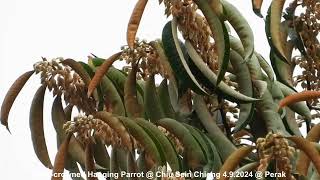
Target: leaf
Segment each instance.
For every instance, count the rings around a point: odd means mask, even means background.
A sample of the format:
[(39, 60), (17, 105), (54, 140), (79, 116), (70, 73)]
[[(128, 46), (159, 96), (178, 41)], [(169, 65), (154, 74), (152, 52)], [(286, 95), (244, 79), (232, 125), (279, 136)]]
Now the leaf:
[(71, 138), (72, 134), (68, 134), (66, 139), (64, 141), (59, 148), (59, 149), (55, 157), (54, 165), (53, 169), (52, 176), (51, 180), (61, 180), (63, 179), (63, 175), (65, 163), (65, 160), (67, 156), (69, 142)]
[(101, 91), (104, 97), (104, 102), (102, 103), (108, 104), (110, 105), (112, 109), (112, 113), (117, 115), (121, 115), (125, 116), (126, 113), (124, 104), (123, 103), (122, 98), (117, 90), (116, 86), (113, 83), (107, 76), (105, 76), (102, 78), (101, 85)]
[[(242, 146), (230, 155), (224, 163), (221, 168), (219, 172), (221, 175), (225, 173), (233, 172), (237, 166), (238, 166), (242, 159), (250, 154), (254, 148), (253, 146)], [(221, 180), (229, 179), (229, 177), (221, 176), (221, 177), (217, 179)]]
[(3, 102), (1, 106), (1, 116), (0, 114), (1, 124), (5, 126), (6, 126), (7, 130), (10, 132), (8, 124), (8, 117), (12, 106), (16, 98), (25, 84), (34, 72), (35, 71), (29, 71), (23, 74), (15, 80), (16, 81), (12, 84), (4, 98)]
[(92, 93), (95, 89), (102, 79), (114, 62), (118, 59), (121, 54), (121, 52), (119, 52), (113, 55), (103, 62), (103, 63), (96, 71), (94, 76), (90, 82), (88, 86), (88, 90), (87, 94), (89, 98), (90, 97)]
[(138, 1), (135, 6), (130, 18), (127, 29), (127, 41), (128, 45), (132, 50), (134, 47), (134, 43), (137, 31), (143, 14), (145, 8), (148, 1), (149, 0), (138, 0)]
[(49, 157), (45, 139), (43, 125), (43, 104), (46, 87), (46, 86), (43, 85), (38, 89), (33, 98), (30, 110), (29, 118), (29, 122), (31, 134), (31, 137), (33, 145), (34, 150), (38, 158), (44, 166), (50, 169), (52, 169), (52, 164)]
[(94, 175), (96, 174), (95, 165), (93, 154), (93, 149), (91, 140), (89, 140), (86, 145), (85, 152), (86, 156), (85, 159), (86, 159), (85, 163), (85, 167), (87, 176), (87, 180), (98, 180), (98, 178)]
[(133, 63), (132, 68), (125, 82), (124, 89), (124, 100), (125, 106), (127, 113), (128, 117), (134, 117), (134, 118), (138, 117), (142, 117), (142, 116), (144, 112), (143, 106), (138, 102), (137, 90), (136, 86), (137, 86), (136, 78), (136, 74), (138, 70), (138, 65)]
[(146, 150), (147, 154), (151, 156), (153, 161), (158, 165), (164, 165), (161, 160), (161, 157), (158, 149), (157, 148), (157, 147), (149, 135), (145, 132), (143, 128), (141, 127), (135, 122), (133, 120), (126, 117), (119, 116), (118, 118), (119, 118), (124, 125), (128, 130), (133, 137), (140, 143), (142, 147)]
[(147, 80), (145, 89), (145, 93), (144, 98), (145, 96), (144, 104), (145, 110), (151, 122), (156, 122), (156, 121), (165, 117), (165, 115), (161, 106), (159, 99), (158, 94), (156, 90), (154, 75), (153, 74), (149, 76)]
[(196, 139), (190, 134), (189, 130), (185, 127), (179, 122), (173, 119), (168, 118), (164, 118), (157, 121), (157, 125), (159, 125), (164, 128), (171, 133), (175, 135), (180, 141), (185, 149), (186, 153), (186, 159), (189, 165), (192, 169), (196, 169), (206, 164), (206, 157)]
[(201, 134), (206, 142), (210, 149), (210, 160), (211, 158), (213, 162), (212, 172), (217, 173), (218, 173), (220, 168), (221, 168), (222, 164), (220, 156), (216, 147), (215, 144), (213, 144), (212, 140), (209, 138), (207, 134), (203, 134), (203, 133)]
[(207, 0), (194, 0), (194, 3), (197, 4), (197, 5), (204, 15), (207, 21), (213, 36), (214, 41), (215, 39), (215, 44), (217, 52), (219, 65), (219, 70), (217, 78), (216, 85), (220, 85), (219, 84), (223, 78), (227, 69), (229, 61), (229, 49), (230, 51), (229, 36), (227, 30), (224, 24), (210, 7)]
[[(310, 160), (307, 155), (303, 152), (301, 151), (299, 154), (296, 166), (296, 169), (299, 174), (301, 174), (305, 176), (307, 176), (309, 166), (310, 162)], [(306, 137), (306, 141), (307, 140), (310, 142), (318, 142), (320, 139), (320, 124), (317, 124), (310, 130)]]
[(207, 164), (203, 167), (203, 171), (208, 172), (210, 172), (212, 170), (213, 166), (214, 162), (213, 164), (214, 157), (212, 156), (210, 148), (206, 141), (202, 135), (202, 132), (197, 129), (194, 127), (186, 123), (183, 123), (184, 126), (188, 129), (191, 134), (195, 139), (198, 143), (202, 150), (206, 158)]
[[(191, 43), (190, 43), (187, 39), (185, 43), (187, 51), (191, 58), (194, 63), (197, 67), (203, 74), (213, 85), (216, 84), (217, 80), (217, 76), (208, 68), (200, 56), (193, 47)], [(249, 102), (258, 101), (258, 99), (246, 96), (236, 91), (223, 82), (221, 82), (216, 89), (218, 90), (218, 93), (222, 93), (220, 94), (226, 97), (226, 99), (227, 99), (231, 101), (247, 103)]]
[[(243, 58), (246, 62), (250, 60), (254, 51), (254, 38), (253, 33), (247, 21), (238, 10), (236, 7), (235, 7), (230, 3), (229, 3), (225, 0), (221, 0), (221, 2), (224, 8), (224, 13), (227, 20), (232, 26), (238, 35), (242, 43), (244, 50), (244, 54)], [(227, 36), (229, 37), (228, 33)]]
[(279, 102), (279, 106), (278, 110), (285, 106), (302, 101), (306, 101), (319, 98), (320, 96), (320, 91), (303, 91), (301, 92), (300, 92), (293, 94), (287, 96)]
[(171, 103), (171, 98), (170, 98), (167, 79), (163, 79), (163, 80), (160, 84), (158, 88), (159, 98), (160, 104), (162, 108), (165, 115), (165, 117), (173, 118), (174, 120), (175, 116), (175, 111)]
[[(315, 168), (319, 173), (320, 171), (320, 157), (318, 152), (314, 146), (309, 140), (305, 139), (302, 137), (293, 136), (291, 137), (285, 137), (288, 139), (292, 141), (296, 144), (296, 147), (305, 153), (312, 162)], [(305, 173), (303, 172), (299, 172), (303, 174)]]
[(182, 170), (179, 161), (178, 155), (175, 149), (167, 137), (159, 130), (157, 126), (150, 122), (140, 118), (135, 121), (150, 135), (151, 134), (152, 134), (151, 139), (152, 137), (154, 141), (158, 141), (160, 148), (158, 148), (162, 150), (166, 160), (170, 166), (173, 171), (180, 171)]
[(261, 8), (263, 1), (264, 0), (251, 0), (252, 2), (252, 8), (254, 12), (258, 17), (263, 18), (262, 14), (261, 13)]

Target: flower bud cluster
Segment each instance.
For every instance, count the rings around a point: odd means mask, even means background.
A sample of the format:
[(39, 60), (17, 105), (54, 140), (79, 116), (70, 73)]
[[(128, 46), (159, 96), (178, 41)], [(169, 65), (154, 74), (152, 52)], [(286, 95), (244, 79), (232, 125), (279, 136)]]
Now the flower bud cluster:
[[(158, 53), (155, 48), (153, 48), (151, 44), (145, 41), (146, 40), (139, 41), (139, 39), (135, 39), (134, 47), (135, 48), (131, 49), (127, 46), (125, 46), (121, 47), (122, 53), (120, 57), (121, 60), (125, 60), (127, 64), (134, 64), (139, 62), (138, 66), (140, 70), (138, 73), (143, 79), (145, 79), (151, 74), (159, 74), (164, 77), (168, 77), (168, 73), (159, 56)], [(123, 70), (128, 71), (130, 70), (127, 67)]]
[(94, 99), (87, 97), (87, 89), (84, 82), (78, 74), (72, 70), (72, 68), (66, 65), (62, 64), (63, 58), (55, 58), (50, 61), (45, 60), (35, 63), (33, 66), (36, 73), (40, 73), (41, 84), (46, 85), (51, 92), (52, 90), (53, 96), (59, 95), (57, 96), (63, 96), (66, 102), (76, 106), (80, 109), (86, 112), (93, 112), (95, 107), (95, 103)]
[(74, 121), (69, 121), (65, 123), (63, 128), (65, 129), (66, 133), (76, 133), (77, 136), (76, 136), (78, 140), (84, 144), (90, 139), (88, 138), (97, 137), (103, 141), (106, 145), (110, 145), (114, 146), (127, 148), (129, 149), (130, 144), (126, 144), (122, 143), (122, 140), (120, 136), (106, 123), (100, 119), (95, 118), (91, 115), (85, 116), (87, 115), (79, 115), (74, 118)]
[(271, 161), (274, 161), (276, 165), (276, 172), (285, 172), (285, 174), (290, 175), (291, 180), (295, 177), (291, 177), (291, 173), (292, 169), (291, 160), (295, 151), (295, 149), (289, 145), (288, 141), (279, 134), (268, 133), (265, 138), (258, 138), (256, 143), (257, 145), (258, 154), (260, 159), (260, 164), (258, 167), (258, 171), (262, 171), (262, 172), (266, 171), (268, 166)]

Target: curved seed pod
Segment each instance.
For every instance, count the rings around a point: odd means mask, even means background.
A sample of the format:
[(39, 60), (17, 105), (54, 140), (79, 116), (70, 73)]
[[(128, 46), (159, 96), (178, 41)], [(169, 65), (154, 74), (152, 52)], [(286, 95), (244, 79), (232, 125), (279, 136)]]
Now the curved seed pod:
[(200, 145), (198, 143), (195, 138), (191, 135), (187, 128), (177, 121), (169, 118), (164, 118), (157, 121), (157, 124), (163, 127), (168, 131), (176, 136), (182, 143), (185, 149), (186, 157), (188, 163), (191, 168), (194, 169), (202, 168), (206, 163), (206, 160), (205, 155), (201, 149)]
[(95, 89), (102, 79), (114, 62), (118, 59), (121, 54), (121, 52), (117, 52), (119, 53), (116, 53), (103, 62), (99, 68), (96, 71), (94, 76), (88, 85), (88, 90), (87, 94), (89, 98), (90, 97), (92, 93)]
[(91, 140), (89, 140), (86, 145), (85, 152), (86, 155), (85, 160), (86, 158), (85, 164), (85, 168), (87, 176), (87, 180), (98, 180), (96, 176), (95, 175), (96, 171), (95, 168), (95, 164), (93, 155), (93, 151), (92, 144)]
[[(207, 67), (202, 59), (193, 47), (191, 43), (187, 40), (186, 40), (185, 44), (189, 55), (194, 63), (198, 68), (204, 75), (212, 84), (216, 84), (217, 80), (217, 78), (215, 74)], [(226, 99), (237, 102), (244, 102), (248, 103), (249, 102), (258, 101), (258, 99), (246, 96), (236, 91), (223, 82), (220, 82), (217, 88), (219, 92), (221, 92), (223, 96), (226, 96)]]
[(143, 14), (145, 8), (148, 1), (149, 0), (138, 0), (138, 1), (135, 6), (132, 13), (128, 24), (127, 31), (127, 41), (128, 45), (132, 50), (134, 47), (134, 43), (136, 36), (137, 31)]
[(290, 104), (302, 101), (306, 101), (319, 98), (320, 96), (320, 91), (301, 91), (303, 92), (298, 92), (294, 94), (289, 95), (287, 96), (279, 102), (279, 109)]
[[(187, 63), (186, 58), (180, 44), (177, 33), (177, 25), (175, 17), (172, 21), (167, 23), (163, 29), (162, 35), (162, 39), (165, 52), (168, 58), (172, 68), (175, 72), (178, 83), (185, 86), (185, 90), (190, 87), (193, 90), (197, 93), (202, 94), (207, 94), (206, 92), (201, 86), (198, 82), (195, 77), (192, 73)], [(180, 93), (183, 94), (183, 92)]]
[[(311, 114), (310, 110), (305, 102), (298, 102), (294, 103), (288, 104), (288, 107), (295, 112), (307, 118), (307, 119), (311, 119)], [(275, 82), (279, 87), (284, 95), (284, 96), (288, 96), (292, 95), (296, 93), (297, 92), (293, 90), (289, 87), (284, 84), (280, 83), (282, 82), (275, 81)]]
[(293, 66), (286, 63), (280, 60), (279, 59), (276, 54), (272, 51), (270, 51), (270, 61), (274, 71), (277, 78), (277, 80), (294, 90), (293, 81), (292, 76), (293, 78), (293, 72), (294, 68)]
[(220, 1), (221, 0), (208, 0), (208, 4), (209, 4), (211, 8), (214, 12), (216, 14), (220, 17), (221, 16), (223, 16), (223, 7)]
[(277, 50), (278, 53), (279, 51), (279, 56), (288, 62), (290, 61), (287, 59), (286, 58), (285, 51), (283, 48), (283, 47), (281, 39), (281, 27), (280, 29), (281, 23), (281, 19), (284, 3), (285, 5), (285, 0), (273, 0), (270, 6), (270, 30), (271, 40), (274, 46)]
[(92, 147), (93, 153), (94, 158), (96, 162), (96, 163), (102, 167), (106, 168), (108, 171), (110, 168), (110, 158), (106, 148), (104, 142), (102, 142), (102, 140), (97, 137), (95, 137), (95, 143), (92, 144), (93, 148)]
[(214, 156), (213, 158), (209, 147), (201, 134), (203, 133), (197, 130), (197, 129), (190, 125), (185, 123), (182, 124), (188, 129), (191, 134), (196, 140), (200, 146), (206, 158), (207, 164), (203, 167), (203, 171), (207, 172), (211, 172), (211, 169), (213, 168), (213, 164)]
[[(86, 180), (81, 176), (75, 176), (71, 174), (78, 174), (76, 175), (81, 174), (77, 166), (75, 169), (70, 169), (68, 170), (70, 175), (70, 178), (73, 180)], [(77, 165), (76, 163), (75, 165)]]
[[(59, 149), (55, 157), (54, 165), (53, 169), (52, 176), (51, 180), (62, 180), (63, 178), (64, 177), (60, 174), (63, 174), (64, 171), (65, 161), (66, 158), (68, 153), (68, 147), (70, 139), (72, 134), (68, 134), (66, 138), (59, 148)], [(59, 174), (58, 176), (54, 176), (54, 174)]]
[[(118, 148), (114, 146), (113, 145), (111, 152), (110, 168), (110, 174), (118, 174), (119, 176), (120, 172), (120, 168), (117, 160), (117, 154), (118, 150), (117, 152)], [(110, 180), (114, 180), (116, 179), (115, 176), (111, 176), (110, 179)]]
[(165, 115), (165, 117), (171, 118), (175, 118), (175, 112), (173, 107), (172, 106), (168, 89), (167, 79), (163, 79), (163, 80), (160, 84), (158, 89), (159, 99), (162, 109)]
[[(303, 175), (306, 176), (308, 172), (308, 169), (310, 164), (310, 160), (307, 155), (303, 152), (301, 151), (299, 154), (298, 161), (297, 159), (296, 169), (298, 173)], [(306, 139), (310, 142), (318, 142), (320, 139), (320, 124), (317, 124), (310, 130), (306, 137)]]
[(152, 158), (153, 161), (158, 165), (163, 165), (160, 154), (157, 148), (157, 147), (151, 138), (144, 130), (144, 129), (137, 124), (132, 120), (128, 118), (119, 116), (118, 118), (119, 118), (124, 125), (128, 130), (133, 137), (143, 146), (146, 151)]
[(35, 71), (29, 71), (23, 74), (15, 80), (15, 81), (11, 86), (5, 96), (3, 102), (1, 106), (1, 116), (0, 114), (1, 124), (5, 126), (6, 126), (7, 130), (10, 132), (8, 125), (8, 117), (12, 106), (16, 98), (25, 84), (34, 72)]
[[(223, 175), (222, 174), (230, 172), (235, 170), (235, 169), (239, 164), (242, 159), (250, 154), (254, 148), (253, 146), (243, 146), (238, 149), (228, 157), (228, 158), (224, 163), (219, 172), (219, 174)], [(220, 176), (219, 180), (225, 180), (229, 179), (229, 177)]]
[(73, 108), (74, 106), (70, 104), (66, 106), (63, 111), (64, 111), (64, 113), (66, 117), (66, 121), (71, 121)]
[[(251, 75), (251, 79), (254, 80), (260, 80), (263, 78), (261, 68), (258, 60), (255, 54), (253, 54), (250, 60), (246, 62), (247, 65), (249, 69)], [(244, 49), (242, 44), (241, 41), (236, 38), (232, 36), (229, 36), (231, 49), (235, 50), (238, 53), (243, 57), (244, 55)]]
[[(132, 174), (130, 173), (135, 174), (137, 174), (138, 170), (138, 168), (134, 158), (135, 156), (136, 155), (131, 152), (127, 152), (127, 171), (125, 172)], [(134, 176), (133, 177), (129, 177), (129, 180), (138, 180), (138, 178)]]
[[(236, 80), (238, 84), (239, 88), (239, 92), (249, 97), (253, 97), (253, 88), (251, 80), (250, 72), (246, 64), (242, 63), (242, 58), (238, 53), (231, 49), (230, 54), (230, 61), (232, 65), (234, 70), (234, 74), (236, 75)], [(254, 104), (252, 103), (248, 103), (246, 104), (240, 104), (240, 111), (239, 118), (234, 129), (233, 128), (233, 132), (236, 132), (242, 129), (246, 126), (248, 125), (252, 118), (254, 110)]]
[[(259, 162), (251, 162), (253, 163), (249, 163), (239, 168), (235, 171), (233, 172), (236, 174), (243, 172), (244, 172), (248, 173), (253, 171), (254, 170), (259, 166)], [(230, 180), (240, 180), (244, 178), (238, 177), (231, 177)]]
[(320, 179), (320, 176), (318, 172), (316, 171), (314, 171), (310, 179), (311, 180), (316, 180)]
[(269, 44), (271, 48), (277, 55), (281, 60), (289, 64), (290, 64), (290, 60), (286, 58), (285, 49), (283, 48), (283, 44), (281, 36), (281, 20), (282, 12), (285, 1), (286, 0), (273, 0), (269, 8), (265, 23), (265, 30)]
[(121, 139), (121, 141), (123, 144), (124, 145), (131, 150), (132, 147), (131, 142), (130, 136), (128, 132), (125, 127), (118, 118), (111, 116), (113, 115), (109, 113), (104, 111), (101, 111), (94, 114), (95, 117), (100, 119), (106, 123), (118, 134)]
[(119, 94), (116, 88), (112, 82), (108, 77), (104, 76), (101, 81), (101, 91), (104, 96), (104, 100), (108, 102), (111, 106), (112, 110), (112, 113), (118, 115), (123, 115), (123, 117), (126, 113), (125, 108), (120, 95)]
[(54, 128), (57, 134), (57, 135), (61, 135), (60, 139), (65, 139), (66, 135), (66, 133), (64, 129), (63, 128), (64, 123), (65, 123), (70, 120), (71, 117), (68, 119), (62, 106), (61, 97), (57, 95), (53, 102), (51, 112), (51, 117)]
[(277, 105), (274, 103), (273, 98), (269, 90), (266, 90), (261, 99), (261, 101), (257, 102), (257, 105), (258, 113), (260, 113), (262, 118), (265, 123), (268, 132), (278, 132), (284, 135), (289, 135), (284, 125), (280, 116), (276, 111), (277, 109)]
[(178, 157), (178, 155), (168, 138), (152, 123), (143, 119), (140, 118), (135, 121), (150, 135), (151, 134), (153, 134), (153, 137), (155, 137), (154, 142), (155, 140), (159, 141), (159, 145), (164, 154), (166, 160), (169, 164), (173, 172), (182, 170), (180, 164)]
[(230, 3), (229, 3), (225, 0), (221, 0), (221, 2), (224, 8), (224, 14), (226, 19), (232, 26), (235, 30), (239, 37), (242, 43), (244, 50), (244, 54), (243, 58), (246, 62), (250, 60), (252, 55), (254, 52), (254, 38), (253, 33), (250, 27), (250, 26), (246, 20), (238, 10), (236, 7), (235, 7)]
[(261, 13), (261, 9), (263, 1), (264, 0), (252, 0), (252, 8), (254, 13), (259, 17), (263, 18), (262, 14)]
[(300, 130), (299, 125), (296, 120), (295, 116), (295, 112), (290, 109), (291, 108), (286, 108), (285, 110), (286, 116), (284, 118), (284, 122), (286, 127), (289, 127), (286, 129), (289, 129), (291, 134), (297, 136), (302, 136), (302, 134)]
[(165, 54), (161, 40), (158, 40), (150, 42), (151, 46), (155, 49), (156, 49), (157, 52), (160, 58), (161, 62), (161, 63), (164, 67), (164, 68), (168, 73), (169, 79), (174, 77), (173, 71), (171, 67), (168, 59), (166, 55)]
[(44, 166), (50, 169), (52, 169), (52, 165), (49, 156), (47, 148), (44, 134), (43, 123), (43, 104), (46, 87), (47, 86), (41, 86), (37, 91), (34, 96), (32, 102), (30, 110), (29, 121), (30, 128), (33, 145), (34, 150), (38, 158)]
[(251, 76), (252, 80), (262, 80), (263, 78), (263, 77), (260, 64), (258, 60), (258, 59), (255, 54), (253, 54), (251, 60), (247, 62), (247, 65), (249, 69)]
[(226, 160), (228, 156), (236, 150), (236, 148), (229, 140), (217, 125), (216, 122), (211, 115), (207, 108), (206, 104), (203, 99), (201, 95), (195, 95), (193, 98), (193, 102), (194, 108), (201, 122), (209, 134), (209, 136), (212, 141), (216, 147), (219, 153), (222, 160), (222, 162)]
[[(51, 115), (53, 124), (58, 137), (58, 140), (61, 142), (65, 139), (67, 135), (64, 129), (63, 128), (64, 123), (71, 120), (71, 114), (67, 115), (65, 113), (62, 106), (61, 101), (61, 97), (57, 96), (54, 101), (52, 106)], [(81, 165), (85, 165), (85, 151), (75, 137), (71, 134), (70, 142), (69, 143), (68, 152), (70, 155), (71, 159), (76, 161), (80, 163)], [(102, 167), (98, 166), (96, 167), (102, 169), (100, 168)]]
[[(69, 175), (71, 173), (80, 173), (78, 166), (76, 161), (71, 158), (69, 154), (68, 154), (66, 158), (65, 156), (65, 163), (64, 168), (69, 171)], [(57, 134), (57, 146), (58, 150), (59, 148), (62, 144), (65, 139), (60, 139), (60, 135)], [(71, 179), (76, 180), (85, 180), (80, 176), (81, 177), (76, 177), (72, 176)]]
[(257, 53), (255, 53), (256, 56), (258, 60), (261, 67), (267, 75), (270, 80), (273, 81), (275, 80), (274, 75), (274, 73), (271, 67), (267, 61), (263, 58), (261, 54)]
[(147, 165), (145, 157), (145, 151), (142, 151), (139, 155), (138, 159), (137, 160), (137, 164), (138, 170), (139, 172), (143, 172), (146, 173), (148, 168), (147, 169)]
[(211, 140), (207, 135), (202, 133), (203, 134), (201, 134), (209, 147), (210, 153), (210, 159), (212, 160), (213, 166), (211, 170), (209, 170), (215, 173), (218, 173), (222, 165), (221, 159), (217, 149), (214, 144)]
[(252, 80), (252, 83), (254, 91), (254, 95), (257, 97), (261, 98), (263, 94), (264, 94), (267, 89), (268, 91), (268, 83), (266, 81), (260, 80)]
[(223, 78), (227, 69), (229, 62), (229, 49), (230, 51), (229, 36), (227, 30), (224, 24), (215, 13), (211, 8), (207, 0), (194, 0), (194, 3), (198, 5), (199, 9), (201, 10), (205, 17), (207, 21), (211, 31), (214, 38), (218, 56), (219, 68), (219, 70), (216, 83), (215, 85), (219, 85), (219, 84)]
[(85, 70), (80, 63), (72, 59), (66, 59), (61, 62), (61, 63), (65, 65), (70, 66), (78, 75), (79, 73), (79, 75), (86, 85), (87, 86), (88, 86), (91, 80), (90, 76), (89, 75)]
[[(319, 171), (320, 173), (320, 157), (318, 152), (312, 143), (308, 140), (301, 137), (291, 136), (293, 137), (285, 137), (288, 139), (292, 141), (296, 144), (296, 147), (305, 153), (312, 162), (314, 166), (318, 173)], [(301, 172), (299, 173), (303, 173), (305, 172)]]
[[(292, 134), (293, 135), (301, 136), (301, 132), (300, 131), (297, 123), (294, 117), (292, 117), (294, 119), (289, 119), (291, 118), (289, 113), (293, 113), (292, 112), (288, 112), (291, 110), (289, 108), (287, 112), (287, 109), (282, 109), (281, 113), (280, 111), (280, 116), (282, 120), (283, 118), (283, 122), (288, 132)], [(268, 84), (268, 88), (270, 92), (275, 103), (277, 103), (284, 98), (284, 95), (280, 87), (276, 82), (278, 81), (276, 81), (272, 82), (267, 79)], [(292, 115), (294, 116), (294, 114)]]
[(145, 87), (144, 104), (145, 110), (151, 122), (155, 122), (160, 119), (165, 117), (165, 116), (158, 98), (158, 95), (156, 89), (154, 76), (153, 74), (149, 76)]

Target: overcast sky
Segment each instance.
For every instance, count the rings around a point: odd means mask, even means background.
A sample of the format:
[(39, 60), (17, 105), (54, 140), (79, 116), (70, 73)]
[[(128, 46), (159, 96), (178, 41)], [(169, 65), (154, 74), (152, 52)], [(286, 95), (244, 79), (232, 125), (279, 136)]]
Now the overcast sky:
[[(40, 61), (42, 56), (48, 58), (59, 57), (72, 58), (78, 60), (86, 61), (89, 54), (93, 53), (101, 57), (107, 57), (119, 50), (121, 45), (125, 44), (127, 22), (136, 0), (118, 0), (114, 1), (106, 0), (11, 0), (0, 0), (0, 103), (2, 103), (5, 93), (16, 78), (23, 73), (32, 69), (33, 62)], [(9, 123), (12, 135), (7, 132), (4, 127), (0, 127), (0, 178), (14, 180), (24, 178), (24, 179), (41, 180), (50, 179), (51, 171), (43, 167), (33, 151), (28, 122), (29, 107), (34, 93), (40, 82), (38, 76), (34, 76), (18, 96), (9, 116)], [(146, 8), (138, 34), (139, 37), (151, 40), (161, 37), (162, 26), (168, 21), (164, 15), (164, 7), (158, 5), (158, 0), (150, 0)], [(268, 57), (269, 48), (265, 37), (263, 20), (254, 15), (251, 9), (251, 0), (231, 0), (240, 9), (248, 20), (255, 34), (255, 47), (257, 51)], [(55, 133), (51, 123), (50, 114), (52, 95), (47, 93), (45, 104), (44, 119), (47, 144), (52, 163), (56, 152)], [(263, 13), (265, 13), (269, 1), (264, 1)]]

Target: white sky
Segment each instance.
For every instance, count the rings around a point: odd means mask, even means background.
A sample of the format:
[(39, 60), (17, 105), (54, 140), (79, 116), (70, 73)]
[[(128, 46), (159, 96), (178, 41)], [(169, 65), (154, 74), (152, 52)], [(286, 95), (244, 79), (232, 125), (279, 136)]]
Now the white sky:
[[(0, 102), (2, 103), (5, 93), (16, 78), (23, 73), (32, 69), (33, 63), (41, 60), (41, 55), (48, 58), (59, 57), (72, 58), (79, 60), (86, 61), (88, 54), (93, 53), (101, 57), (107, 57), (119, 50), (121, 45), (125, 44), (127, 22), (136, 0), (118, 0), (114, 1), (104, 0), (15, 0), (0, 0), (0, 86)], [(28, 122), (29, 107), (34, 93), (40, 82), (38, 77), (33, 77), (18, 96), (9, 116), (9, 124), (12, 135), (7, 132), (4, 127), (0, 127), (0, 167), (1, 179), (15, 180), (20, 178), (38, 180), (50, 179), (51, 171), (43, 167), (33, 151)], [(164, 15), (163, 5), (159, 6), (157, 0), (150, 0), (146, 8), (138, 34), (139, 37), (151, 40), (161, 37), (162, 27), (168, 21)], [(251, 0), (231, 0), (238, 7), (250, 23), (255, 35), (255, 49), (268, 58), (269, 49), (264, 32), (264, 22), (251, 11)], [(44, 119), (47, 144), (52, 162), (56, 152), (56, 146), (55, 133), (51, 123), (50, 114), (52, 95), (48, 93), (45, 103)], [(265, 13), (270, 1), (264, 1), (263, 13)]]

